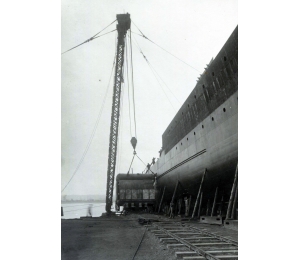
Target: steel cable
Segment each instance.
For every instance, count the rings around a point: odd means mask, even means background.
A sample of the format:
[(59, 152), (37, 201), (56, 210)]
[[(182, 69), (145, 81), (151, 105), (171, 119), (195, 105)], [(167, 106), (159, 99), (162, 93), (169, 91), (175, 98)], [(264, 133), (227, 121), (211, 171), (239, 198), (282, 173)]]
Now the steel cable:
[(134, 259), (139, 249), (144, 237), (146, 232), (148, 229), (147, 227), (146, 227), (141, 239), (139, 244), (133, 256), (132, 260)]
[(72, 176), (68, 182), (65, 186), (61, 191), (61, 193), (62, 193), (71, 181), (75, 175), (82, 163), (88, 151), (96, 131), (104, 106), (108, 92), (113, 71), (115, 65), (116, 55), (115, 55), (113, 64), (111, 74), (110, 76), (108, 85), (106, 91), (103, 101), (103, 102), (99, 111), (98, 116), (96, 122), (96, 123), (93, 130), (90, 138), (83, 154)]
[(200, 72), (200, 71), (187, 63), (181, 59), (171, 53), (165, 49), (154, 42), (144, 35), (134, 22), (131, 20), (132, 22), (140, 32), (143, 35), (140, 35), (136, 33), (138, 35), (148, 40), (163, 50), (174, 57), (182, 62), (188, 66), (192, 68), (198, 72)]
[[(129, 114), (130, 130), (130, 134), (132, 138), (132, 134), (131, 117), (131, 113), (130, 96), (130, 89), (129, 76), (128, 71), (129, 67), (128, 58), (128, 54), (127, 43), (125, 46), (126, 59), (125, 61), (126, 67), (125, 65), (126, 69), (127, 80), (128, 96), (129, 110)], [(126, 43), (129, 42), (127, 36), (126, 38)]]
[[(116, 20), (114, 21), (107, 26), (99, 32), (87, 40), (80, 44), (62, 53), (61, 54), (61, 55), (67, 52), (80, 46), (90, 41), (105, 35), (111, 32), (116, 31), (116, 29), (109, 32), (101, 35), (99, 36), (98, 37), (97, 35), (103, 31), (116, 21)], [(97, 37), (95, 37), (96, 35)]]
[(133, 103), (134, 115), (135, 131), (135, 137), (137, 138), (136, 122), (135, 106), (134, 91), (134, 85), (133, 70), (133, 64), (132, 49), (131, 31), (130, 29), (130, 44), (131, 58), (131, 62), (132, 78), (132, 82), (133, 98)]
[(129, 174), (131, 166), (132, 166), (133, 161), (136, 154), (135, 152), (134, 155), (132, 159), (131, 163), (129, 167), (129, 169), (127, 173), (128, 174)]
[[(147, 167), (148, 167), (141, 159), (137, 154), (136, 155), (141, 162)], [(154, 174), (152, 170), (149, 168), (150, 171)]]
[[(154, 69), (150, 66), (150, 64), (148, 60), (144, 54), (139, 46), (136, 47), (140, 50), (140, 52), (146, 61), (153, 74), (162, 90), (170, 104), (174, 110), (175, 112), (176, 110), (173, 105), (164, 89), (161, 84), (155, 73)], [(169, 89), (170, 91), (176, 99), (177, 99), (170, 89)]]
[(146, 57), (142, 51), (136, 39), (135, 38), (134, 36), (133, 38), (134, 40), (140, 50), (141, 53), (145, 59), (153, 69), (153, 70), (160, 79), (168, 89), (176, 100), (178, 100), (176, 101), (180, 104), (182, 103), (180, 102), (172, 91), (160, 76), (156, 70), (155, 70), (153, 66), (150, 62)]

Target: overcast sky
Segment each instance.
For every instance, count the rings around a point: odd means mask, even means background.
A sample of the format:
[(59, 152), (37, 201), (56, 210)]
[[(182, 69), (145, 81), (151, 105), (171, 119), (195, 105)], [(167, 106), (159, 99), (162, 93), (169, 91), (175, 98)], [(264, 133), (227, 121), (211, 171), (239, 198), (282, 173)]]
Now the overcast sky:
[[(146, 163), (151, 162), (152, 157), (158, 157), (158, 152), (162, 145), (162, 134), (196, 84), (197, 79), (211, 59), (216, 56), (238, 23), (237, 8), (237, 0), (187, 0), (183, 1), (155, 0), (150, 1), (108, 0), (89, 1), (79, 0), (62, 0), (61, 48), (62, 52), (88, 39), (116, 19), (116, 14), (129, 12), (132, 20), (148, 38), (198, 70), (194, 70), (138, 35), (132, 34), (133, 41), (137, 41), (144, 54), (166, 84), (159, 84), (135, 44), (133, 44), (133, 57), (137, 134), (138, 143), (136, 150), (140, 158)], [(61, 91), (62, 109), (61, 114), (62, 126), (61, 131), (62, 145), (61, 154), (62, 158), (61, 179), (62, 188), (66, 185), (76, 169), (92, 134), (104, 97), (108, 84), (115, 52), (115, 42), (117, 34), (113, 32), (83, 45), (61, 56)], [(106, 181), (113, 82), (112, 78), (97, 129), (89, 149), (80, 167), (72, 180), (63, 193), (68, 195), (106, 194)], [(133, 154), (133, 149), (130, 143), (131, 136), (130, 129), (128, 97), (128, 86), (125, 78), (125, 83), (122, 87), (123, 97), (121, 111), (116, 173), (127, 173)], [(136, 158), (132, 166), (134, 172), (142, 172), (145, 168), (144, 164)], [(103, 33), (108, 32), (115, 29), (116, 23), (107, 28)], [(132, 32), (138, 33), (138, 29), (132, 24)]]

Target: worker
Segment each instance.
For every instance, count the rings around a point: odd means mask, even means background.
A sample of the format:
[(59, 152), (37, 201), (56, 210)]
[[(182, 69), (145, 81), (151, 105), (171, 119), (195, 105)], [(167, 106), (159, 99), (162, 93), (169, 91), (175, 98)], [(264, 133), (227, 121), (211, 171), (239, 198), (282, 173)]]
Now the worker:
[(170, 204), (170, 217), (168, 218), (174, 218), (174, 204), (172, 201)]
[(163, 149), (162, 147), (159, 151), (159, 155), (161, 156)]
[(154, 181), (153, 186), (155, 190), (157, 188), (157, 184), (156, 175)]
[(164, 208), (164, 215), (167, 216), (168, 212), (168, 207), (165, 203)]
[(88, 209), (87, 216), (92, 217), (92, 205), (91, 203), (88, 207)]
[(155, 163), (155, 159), (157, 158), (153, 158), (152, 161), (153, 166)]
[(178, 217), (181, 217), (181, 214), (180, 216), (181, 212), (182, 199), (181, 197), (178, 201)]
[(186, 196), (184, 199), (185, 205), (185, 217), (188, 217), (189, 213), (189, 200)]
[(147, 212), (151, 214), (152, 214), (153, 210), (153, 209), (152, 205), (147, 205)]
[(147, 174), (150, 169), (151, 166), (148, 162), (147, 167), (148, 170), (147, 171)]

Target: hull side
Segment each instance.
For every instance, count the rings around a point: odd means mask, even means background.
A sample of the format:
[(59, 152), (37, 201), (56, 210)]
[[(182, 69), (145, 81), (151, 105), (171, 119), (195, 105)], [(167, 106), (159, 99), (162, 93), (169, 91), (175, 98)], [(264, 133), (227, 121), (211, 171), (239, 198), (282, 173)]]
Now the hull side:
[(216, 57), (209, 64), (198, 80), (195, 87), (163, 134), (162, 139), (163, 145), (159, 159), (151, 168), (152, 172), (157, 173), (157, 184), (159, 189), (166, 187), (164, 201), (170, 201), (174, 191), (177, 181), (179, 181), (181, 190), (176, 196), (184, 196), (188, 195), (193, 197), (197, 196), (200, 183), (205, 169), (207, 169), (203, 185), (203, 198), (204, 200), (213, 198), (216, 189), (218, 186), (220, 196), (224, 201), (228, 201), (230, 194), (238, 159), (238, 28), (237, 26)]
[[(163, 151), (160, 158), (151, 170), (157, 173), (157, 183), (159, 188), (166, 185), (166, 199), (170, 199), (177, 181), (179, 180), (183, 189), (191, 195), (196, 196), (205, 168), (208, 170), (204, 182), (204, 193), (208, 196), (214, 193), (215, 187), (222, 187), (226, 198), (232, 184), (238, 156), (238, 109), (237, 98), (238, 92), (237, 92), (219, 107), (202, 122), (193, 129), (166, 154)], [(222, 111), (225, 107), (226, 112)], [(173, 168), (170, 172), (168, 170)]]

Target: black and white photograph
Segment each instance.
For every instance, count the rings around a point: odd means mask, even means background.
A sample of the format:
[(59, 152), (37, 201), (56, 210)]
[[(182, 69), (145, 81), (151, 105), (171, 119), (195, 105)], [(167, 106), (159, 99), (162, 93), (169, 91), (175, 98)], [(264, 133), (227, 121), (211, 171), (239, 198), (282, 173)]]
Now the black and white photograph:
[(72, 259), (238, 259), (238, 34), (237, 1), (114, 1), (74, 1), (62, 0), (61, 19), (61, 226), (61, 259)]
[(299, 11), (297, 1), (187, 0), (104, 0), (19, 1), (5, 1), (1, 6), (1, 100), (0, 105), (1, 127), (1, 236), (1, 259), (123, 260), (264, 259), (297, 259), (298, 249), (299, 148), (300, 142), (298, 75), (300, 58)]

